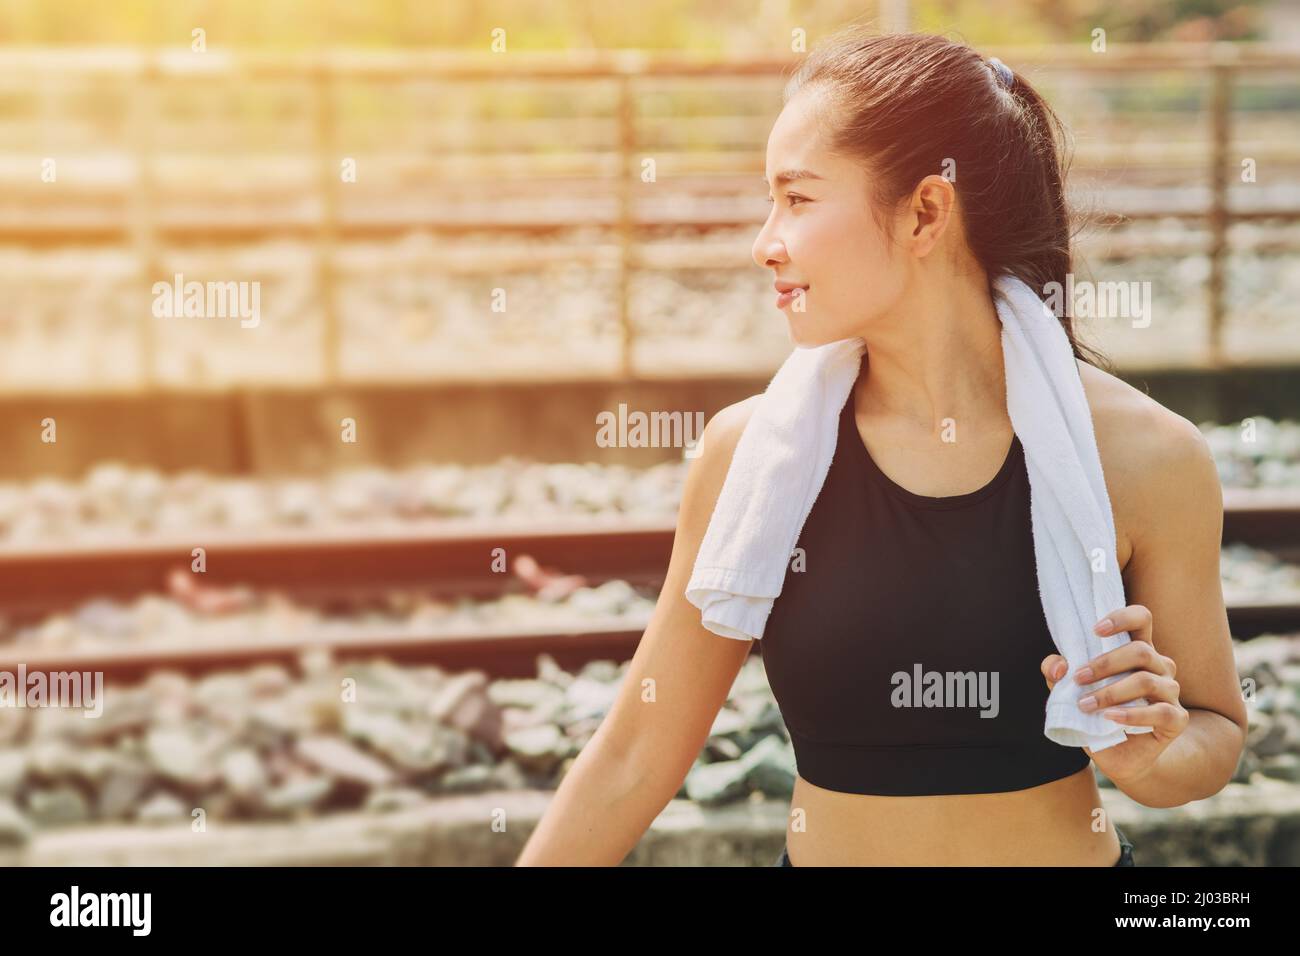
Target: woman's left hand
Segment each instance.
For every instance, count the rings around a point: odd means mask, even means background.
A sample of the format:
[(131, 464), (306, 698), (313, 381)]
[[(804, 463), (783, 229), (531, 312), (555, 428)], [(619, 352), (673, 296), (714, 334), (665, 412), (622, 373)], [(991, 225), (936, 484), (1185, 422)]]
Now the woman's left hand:
[[(1175, 678), (1176, 665), (1173, 659), (1159, 654), (1152, 643), (1152, 614), (1144, 605), (1130, 605), (1110, 613), (1095, 626), (1095, 632), (1103, 636), (1127, 630), (1132, 640), (1088, 662), (1073, 675), (1085, 692), (1079, 703), (1082, 710), (1097, 711), (1121, 724), (1153, 727), (1152, 732), (1127, 735), (1125, 741), (1095, 753), (1086, 746), (1082, 748), (1108, 778), (1118, 786), (1141, 776), (1151, 768), (1159, 756), (1187, 727), (1191, 717), (1179, 702), (1180, 687)], [(1068, 671), (1067, 659), (1054, 654), (1043, 660), (1042, 669), (1050, 690)], [(1091, 693), (1087, 685), (1127, 670), (1133, 673)], [(1144, 697), (1149, 704), (1139, 707), (1120, 707), (1116, 705)], [(1095, 698), (1094, 706), (1088, 707), (1089, 697)]]

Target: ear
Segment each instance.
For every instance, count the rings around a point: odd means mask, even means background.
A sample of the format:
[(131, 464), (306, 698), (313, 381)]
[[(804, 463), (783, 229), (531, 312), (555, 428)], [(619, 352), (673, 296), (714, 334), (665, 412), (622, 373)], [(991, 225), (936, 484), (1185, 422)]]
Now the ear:
[(938, 244), (953, 218), (956, 201), (955, 189), (949, 180), (939, 174), (930, 174), (923, 178), (914, 190), (908, 205), (908, 238), (912, 245), (912, 252), (919, 257), (926, 255)]

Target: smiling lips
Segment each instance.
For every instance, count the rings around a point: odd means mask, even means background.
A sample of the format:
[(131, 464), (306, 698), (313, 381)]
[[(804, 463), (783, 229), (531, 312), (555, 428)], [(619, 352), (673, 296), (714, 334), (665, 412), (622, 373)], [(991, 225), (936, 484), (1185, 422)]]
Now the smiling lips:
[(778, 294), (776, 304), (778, 308), (783, 308), (789, 304), (794, 298), (797, 290), (806, 290), (810, 287), (779, 281), (775, 283), (774, 287)]

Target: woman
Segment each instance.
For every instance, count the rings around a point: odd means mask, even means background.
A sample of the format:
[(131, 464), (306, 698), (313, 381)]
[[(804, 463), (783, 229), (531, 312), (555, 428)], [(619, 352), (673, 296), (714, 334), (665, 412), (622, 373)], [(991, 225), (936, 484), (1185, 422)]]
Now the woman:
[[(1131, 642), (1094, 660), (1080, 684), (1131, 671), (1093, 696), (1098, 709), (1145, 697), (1126, 719), (1154, 730), (1100, 751), (1059, 746), (1042, 735), (1046, 694), (1066, 668), (1048, 633), (1037, 589), (1023, 451), (1008, 419), (1000, 330), (989, 281), (1008, 272), (1037, 290), (1065, 283), (1072, 264), (1056, 116), (1024, 79), (966, 47), (928, 34), (868, 36), (854, 27), (813, 51), (792, 80), (766, 149), (773, 208), (752, 249), (756, 263), (771, 270), (794, 344), (805, 348), (860, 335), (868, 344), (857, 381), (842, 412), (836, 455), (798, 541), (807, 569), (792, 566), (762, 635), (764, 664), (794, 744), (798, 768), (781, 865), (1133, 865), (1125, 838), (1104, 815), (1091, 761), (1133, 800), (1164, 808), (1211, 796), (1229, 781), (1243, 748), (1247, 719), (1237, 680), (1219, 577), (1222, 501), (1214, 460), (1197, 427), (1086, 360), (1067, 313), (1060, 319), (1075, 351), (1114, 513), (1118, 561), (1130, 605), (1108, 615), (1111, 629), (1130, 632)], [(683, 593), (735, 448), (758, 395), (714, 415), (688, 473), (666, 585), (614, 706), (565, 779), (518, 861), (522, 864), (618, 864), (676, 792), (698, 755), (752, 643), (708, 632)], [(982, 712), (952, 706), (912, 707), (895, 693), (913, 669), (992, 674), (996, 692)]]

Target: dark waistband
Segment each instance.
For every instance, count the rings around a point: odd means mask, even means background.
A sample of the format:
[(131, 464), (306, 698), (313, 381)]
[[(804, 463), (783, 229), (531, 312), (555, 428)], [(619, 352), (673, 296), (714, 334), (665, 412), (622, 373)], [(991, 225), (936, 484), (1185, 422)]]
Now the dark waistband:
[[(1117, 824), (1113, 827), (1119, 840), (1121, 849), (1120, 857), (1113, 866), (1118, 867), (1125, 866), (1136, 867), (1133, 855), (1133, 845)], [(783, 844), (781, 855), (773, 866), (782, 867), (792, 867), (788, 854), (788, 845)]]

